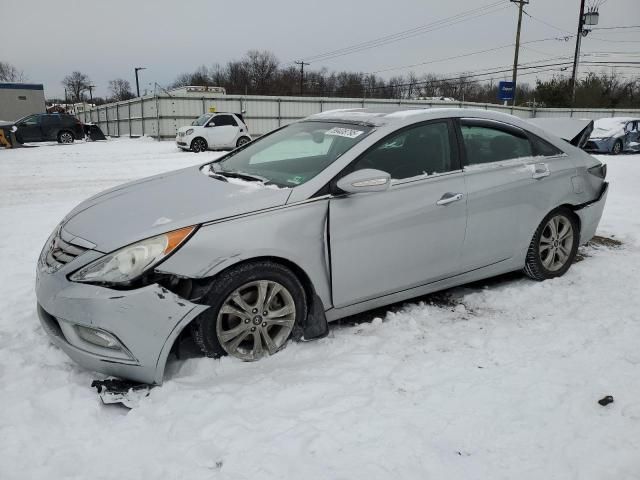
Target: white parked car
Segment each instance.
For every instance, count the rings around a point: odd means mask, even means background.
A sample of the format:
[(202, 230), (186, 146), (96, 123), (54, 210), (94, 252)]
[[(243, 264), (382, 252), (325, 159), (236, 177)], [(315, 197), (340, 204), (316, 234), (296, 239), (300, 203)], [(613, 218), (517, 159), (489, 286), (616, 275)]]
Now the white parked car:
[(247, 126), (241, 114), (227, 113), (210, 113), (202, 115), (192, 122), (190, 126), (181, 127), (178, 131), (176, 137), (177, 146), (181, 149), (186, 150), (190, 150), (197, 153), (211, 149), (234, 149), (243, 145), (251, 141)]

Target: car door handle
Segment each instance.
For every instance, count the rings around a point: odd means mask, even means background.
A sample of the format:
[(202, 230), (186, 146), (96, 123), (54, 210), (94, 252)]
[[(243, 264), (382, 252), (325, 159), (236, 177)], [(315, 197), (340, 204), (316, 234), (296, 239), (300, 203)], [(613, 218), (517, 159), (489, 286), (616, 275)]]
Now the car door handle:
[(456, 193), (446, 192), (441, 198), (441, 199), (436, 202), (437, 205), (441, 205), (441, 206), (449, 204), (460, 200), (465, 196), (461, 193)]
[(539, 163), (534, 165), (534, 170), (532, 176), (532, 178), (536, 179), (540, 179), (546, 177), (550, 175), (550, 171), (547, 164), (543, 163)]

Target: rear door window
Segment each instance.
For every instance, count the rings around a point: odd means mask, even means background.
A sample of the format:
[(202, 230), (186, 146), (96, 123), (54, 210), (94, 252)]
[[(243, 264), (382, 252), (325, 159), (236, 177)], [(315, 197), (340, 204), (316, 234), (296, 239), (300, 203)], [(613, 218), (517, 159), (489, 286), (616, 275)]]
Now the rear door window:
[(533, 156), (533, 152), (531, 144), (524, 131), (519, 132), (517, 129), (505, 129), (489, 126), (473, 124), (465, 124), (463, 120), (461, 127), (462, 137), (466, 152), (467, 165), (476, 165), (527, 157)]

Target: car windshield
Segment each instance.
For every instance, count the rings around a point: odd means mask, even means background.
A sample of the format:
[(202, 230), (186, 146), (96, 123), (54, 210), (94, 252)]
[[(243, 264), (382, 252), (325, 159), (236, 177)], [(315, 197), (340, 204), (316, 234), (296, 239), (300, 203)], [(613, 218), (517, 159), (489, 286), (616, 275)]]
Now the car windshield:
[(203, 114), (191, 123), (191, 126), (204, 126), (209, 119), (210, 119), (212, 115), (210, 114)]
[(212, 170), (221, 175), (231, 175), (238, 173), (249, 179), (253, 178), (284, 187), (291, 187), (303, 184), (317, 175), (370, 133), (372, 127), (357, 124), (345, 123), (308, 121), (289, 125), (262, 138), (212, 164)]

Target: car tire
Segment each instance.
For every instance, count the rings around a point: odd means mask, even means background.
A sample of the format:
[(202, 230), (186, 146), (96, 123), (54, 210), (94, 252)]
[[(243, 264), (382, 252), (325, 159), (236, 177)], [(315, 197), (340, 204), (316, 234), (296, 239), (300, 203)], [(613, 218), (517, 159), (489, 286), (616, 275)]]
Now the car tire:
[(72, 132), (68, 131), (69, 130), (65, 130), (58, 133), (57, 138), (58, 143), (65, 144), (70, 144), (74, 142), (75, 138)]
[(524, 270), (525, 274), (536, 281), (541, 281), (564, 275), (574, 261), (578, 249), (580, 233), (578, 220), (574, 212), (567, 208), (561, 207), (549, 213), (541, 222), (534, 235), (527, 252)]
[(191, 331), (195, 342), (206, 356), (216, 358), (228, 355), (247, 361), (258, 360), (267, 354), (271, 355), (284, 348), (290, 338), (297, 334), (307, 315), (307, 304), (305, 291), (300, 281), (292, 271), (283, 265), (269, 261), (258, 261), (233, 267), (216, 277), (202, 302), (211, 306), (191, 324)]
[(236, 148), (242, 147), (243, 146), (251, 141), (248, 137), (244, 137), (244, 136), (238, 139), (236, 144)]
[(198, 153), (206, 151), (208, 149), (208, 145), (205, 139), (201, 137), (198, 137), (193, 140), (192, 141), (190, 147), (191, 151)]
[(612, 148), (611, 153), (613, 155), (617, 155), (621, 153), (622, 153), (623, 148), (623, 144), (621, 140), (619, 139), (617, 140), (616, 140)]

